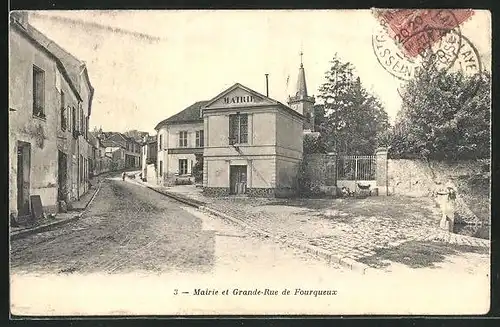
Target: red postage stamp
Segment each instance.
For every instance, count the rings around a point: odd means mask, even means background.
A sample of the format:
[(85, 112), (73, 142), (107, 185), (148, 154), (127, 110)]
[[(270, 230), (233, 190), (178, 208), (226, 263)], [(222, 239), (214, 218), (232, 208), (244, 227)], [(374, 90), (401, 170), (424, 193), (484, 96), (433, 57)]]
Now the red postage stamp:
[(416, 57), (425, 50), (430, 48), (451, 31), (453, 31), (460, 36), (460, 31), (459, 26), (473, 15), (474, 11), (470, 9), (374, 9), (374, 14), (389, 35), (397, 44), (401, 46), (406, 55), (410, 57)]

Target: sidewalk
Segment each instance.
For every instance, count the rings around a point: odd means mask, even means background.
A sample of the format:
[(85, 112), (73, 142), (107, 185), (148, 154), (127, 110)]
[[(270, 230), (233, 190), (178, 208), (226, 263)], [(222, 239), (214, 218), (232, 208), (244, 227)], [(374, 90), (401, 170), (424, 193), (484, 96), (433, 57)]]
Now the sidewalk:
[(100, 184), (105, 177), (104, 176), (100, 177), (99, 176), (91, 180), (91, 186), (88, 191), (88, 192), (81, 196), (79, 200), (71, 203), (71, 210), (65, 213), (58, 213), (52, 218), (47, 217), (38, 221), (34, 225), (14, 227), (10, 227), (10, 239), (14, 240), (33, 234), (47, 231), (62, 225), (69, 223), (78, 219), (82, 216), (84, 210), (88, 207), (100, 188)]
[[(222, 198), (210, 198), (203, 196), (202, 190), (191, 185), (185, 186), (162, 187), (138, 181), (149, 188), (185, 203), (232, 221), (263, 235), (316, 254), (353, 269), (364, 271), (369, 267), (361, 262), (370, 263), (388, 251), (408, 251), (408, 248), (430, 248), (435, 244), (449, 248), (450, 253), (484, 251), (490, 247), (490, 241), (447, 232), (438, 229), (439, 213), (430, 198), (372, 197), (365, 199), (295, 199), (291, 200), (277, 199), (239, 198), (228, 197)], [(432, 266), (433, 262), (427, 263)]]

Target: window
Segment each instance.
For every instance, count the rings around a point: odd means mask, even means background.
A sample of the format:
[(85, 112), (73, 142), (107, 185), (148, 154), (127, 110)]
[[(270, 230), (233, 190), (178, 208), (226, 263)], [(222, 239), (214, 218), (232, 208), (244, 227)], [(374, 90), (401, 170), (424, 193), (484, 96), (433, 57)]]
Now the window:
[(77, 112), (75, 107), (72, 107), (72, 130), (75, 131), (76, 129)]
[(84, 177), (83, 176), (83, 155), (80, 155), (80, 181), (83, 181)]
[(196, 147), (203, 147), (204, 145), (204, 131), (202, 130), (198, 131), (196, 131)]
[(163, 176), (163, 161), (160, 160), (159, 163), (159, 175), (162, 176)]
[(60, 116), (61, 122), (61, 130), (65, 131), (67, 126), (66, 118), (65, 105), (65, 95), (63, 91), (61, 90), (60, 96), (61, 102), (61, 107), (60, 112), (61, 118)]
[(85, 138), (88, 139), (89, 122), (89, 117), (88, 116), (86, 117), (85, 128), (86, 126), (85, 131)]
[(186, 159), (179, 159), (179, 173), (180, 175), (184, 175), (188, 174), (188, 160)]
[(162, 135), (159, 135), (159, 151), (162, 151), (163, 149), (163, 140)]
[(229, 122), (230, 124), (229, 129), (229, 144), (247, 143), (248, 139), (248, 114), (237, 114), (235, 115), (229, 115)]
[(85, 130), (85, 126), (84, 125), (85, 119), (83, 111), (83, 109), (80, 103), (80, 127), (79, 125), (82, 136)]
[(44, 108), (45, 94), (45, 80), (44, 71), (33, 65), (33, 116), (44, 118), (45, 116)]
[(188, 145), (187, 139), (188, 135), (187, 131), (183, 131), (179, 132), (179, 147), (187, 147)]

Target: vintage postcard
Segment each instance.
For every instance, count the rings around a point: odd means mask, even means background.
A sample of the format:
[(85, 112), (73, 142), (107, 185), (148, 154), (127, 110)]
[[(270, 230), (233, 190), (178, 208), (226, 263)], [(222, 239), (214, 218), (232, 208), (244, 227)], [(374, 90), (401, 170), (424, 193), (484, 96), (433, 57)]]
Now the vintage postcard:
[(114, 315), (362, 315), (460, 315), (488, 313), (490, 306), (491, 12), (472, 9), (378, 9), (362, 10), (215, 10), (11, 11), (9, 25), (9, 142), (10, 304), (12, 317)]

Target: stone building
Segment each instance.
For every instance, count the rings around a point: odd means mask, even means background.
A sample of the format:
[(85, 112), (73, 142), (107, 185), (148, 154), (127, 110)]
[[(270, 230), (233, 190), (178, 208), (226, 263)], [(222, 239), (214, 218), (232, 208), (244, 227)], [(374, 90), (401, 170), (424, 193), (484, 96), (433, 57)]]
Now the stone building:
[(172, 185), (176, 182), (188, 180), (194, 183), (194, 177), (192, 173), (192, 169), (196, 160), (196, 155), (203, 155), (205, 138), (204, 135), (204, 126), (202, 112), (202, 108), (208, 101), (198, 101), (180, 112), (160, 122), (155, 128), (157, 132), (157, 149), (158, 153), (157, 157), (158, 163), (157, 162), (158, 183), (164, 185)]
[(9, 201), (10, 213), (15, 217), (29, 216), (31, 209), (31, 196), (39, 195), (46, 212), (53, 213), (58, 212), (58, 201), (63, 200), (69, 202), (76, 200), (89, 189), (89, 160), (92, 154), (88, 141), (88, 126), (94, 89), (91, 85), (85, 64), (70, 54), (29, 24), (27, 13), (13, 12), (10, 17), (9, 36), (9, 167)]
[(157, 177), (157, 173), (156, 169), (157, 161), (158, 149), (157, 136), (148, 136), (150, 135), (144, 137), (142, 145), (142, 156), (141, 154), (142, 160), (141, 169), (143, 180), (152, 183), (156, 183)]
[(111, 158), (111, 171), (127, 169), (141, 168), (141, 145), (133, 139), (121, 133), (115, 132), (102, 132), (97, 135), (101, 145), (105, 148), (105, 156)]
[(297, 191), (297, 176), (303, 151), (303, 134), (314, 130), (313, 113), (314, 98), (307, 95), (304, 67), (301, 62), (296, 94), (288, 99), (290, 107), (238, 83), (225, 90), (208, 101), (199, 101), (159, 123), (155, 128), (158, 133), (158, 183), (166, 185), (181, 183), (185, 180), (195, 181), (193, 168), (198, 161), (202, 162), (204, 192), (208, 195), (246, 194), (250, 196), (289, 196)]

